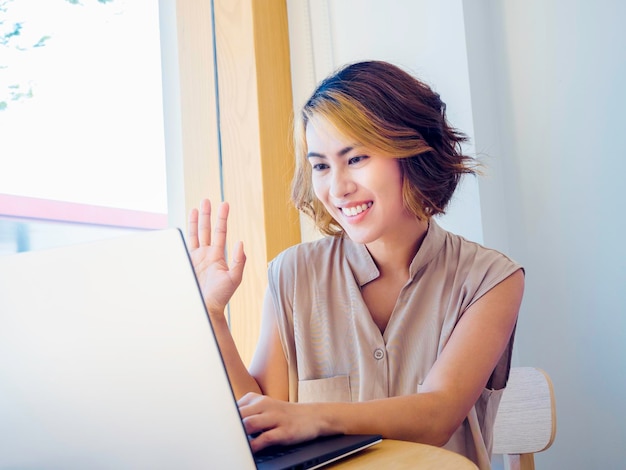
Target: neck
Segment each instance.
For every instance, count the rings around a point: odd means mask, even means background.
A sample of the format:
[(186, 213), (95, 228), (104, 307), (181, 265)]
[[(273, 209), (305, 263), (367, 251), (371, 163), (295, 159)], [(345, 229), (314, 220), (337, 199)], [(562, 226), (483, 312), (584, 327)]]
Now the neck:
[(408, 273), (409, 266), (420, 248), (423, 241), (428, 230), (429, 222), (428, 220), (421, 221), (417, 220), (415, 226), (409, 230), (398, 231), (393, 239), (380, 239), (366, 245), (381, 273)]

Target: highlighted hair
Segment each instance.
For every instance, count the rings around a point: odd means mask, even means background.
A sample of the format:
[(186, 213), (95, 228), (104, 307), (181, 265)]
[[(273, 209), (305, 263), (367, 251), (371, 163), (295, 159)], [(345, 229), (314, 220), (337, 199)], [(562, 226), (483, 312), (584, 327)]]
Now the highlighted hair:
[(348, 65), (322, 81), (304, 106), (294, 128), (296, 159), (296, 169), (292, 183), (292, 200), (297, 208), (311, 217), (319, 230), (326, 235), (341, 235), (343, 230), (314, 195), (311, 178), (312, 169), (307, 160), (306, 127), (314, 116), (321, 118), (333, 126), (346, 137), (399, 161), (403, 182), (403, 196), (405, 207), (419, 219), (425, 219), (444, 212), (462, 176), (476, 173), (476, 161), (462, 153), (462, 143), (468, 139), (465, 135), (448, 124), (445, 113), (445, 105), (437, 94), (426, 85), (396, 66), (381, 61), (369, 61)]

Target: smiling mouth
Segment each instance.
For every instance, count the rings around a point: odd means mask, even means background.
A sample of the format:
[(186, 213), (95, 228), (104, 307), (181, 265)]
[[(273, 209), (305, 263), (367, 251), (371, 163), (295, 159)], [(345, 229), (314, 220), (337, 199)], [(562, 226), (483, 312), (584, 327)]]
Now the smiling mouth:
[(340, 209), (343, 215), (350, 217), (356, 216), (372, 206), (373, 202), (369, 202), (357, 206), (347, 207), (341, 207)]

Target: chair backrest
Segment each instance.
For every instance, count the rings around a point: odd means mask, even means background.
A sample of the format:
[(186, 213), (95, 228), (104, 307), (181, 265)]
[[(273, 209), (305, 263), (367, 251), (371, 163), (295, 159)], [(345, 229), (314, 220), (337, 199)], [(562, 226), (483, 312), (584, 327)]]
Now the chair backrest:
[(532, 367), (513, 367), (510, 371), (509, 380), (502, 396), (495, 420), (493, 443), (493, 454), (501, 454), (505, 456), (511, 469), (530, 470), (534, 469), (534, 453), (540, 452), (550, 447), (554, 440), (556, 433), (556, 413), (553, 386), (549, 376), (542, 370)]

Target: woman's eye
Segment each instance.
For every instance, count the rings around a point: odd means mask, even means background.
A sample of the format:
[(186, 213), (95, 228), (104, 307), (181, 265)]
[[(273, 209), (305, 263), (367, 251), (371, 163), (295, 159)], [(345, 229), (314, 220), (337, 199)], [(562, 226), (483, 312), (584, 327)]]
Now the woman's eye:
[(313, 164), (312, 167), (314, 171), (320, 171), (324, 170), (328, 168), (328, 165), (323, 163), (315, 163), (317, 164)]
[(349, 164), (356, 164), (368, 158), (367, 156), (354, 156), (356, 157), (351, 157), (349, 160)]

